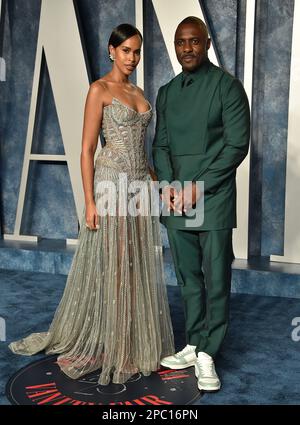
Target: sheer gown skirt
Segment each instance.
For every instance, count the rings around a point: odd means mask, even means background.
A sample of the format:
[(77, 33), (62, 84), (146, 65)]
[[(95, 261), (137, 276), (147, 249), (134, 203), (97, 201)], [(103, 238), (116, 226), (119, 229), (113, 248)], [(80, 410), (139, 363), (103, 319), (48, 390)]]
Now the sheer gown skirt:
[[(115, 383), (123, 383), (136, 373), (141, 372), (146, 375), (159, 369), (161, 358), (174, 353), (174, 342), (164, 276), (159, 217), (150, 214), (135, 216), (128, 215), (124, 216), (99, 216), (99, 230), (89, 230), (85, 225), (85, 210), (81, 219), (78, 243), (67, 279), (65, 290), (48, 331), (32, 334), (21, 340), (8, 345), (15, 354), (32, 355), (43, 350), (48, 354), (58, 353), (58, 365), (65, 374), (74, 379), (101, 368), (98, 384), (107, 385), (111, 380)], [(117, 181), (118, 177), (117, 171), (103, 166), (101, 179)], [(147, 185), (150, 207), (150, 177)], [(95, 189), (95, 199), (97, 202), (97, 194)]]

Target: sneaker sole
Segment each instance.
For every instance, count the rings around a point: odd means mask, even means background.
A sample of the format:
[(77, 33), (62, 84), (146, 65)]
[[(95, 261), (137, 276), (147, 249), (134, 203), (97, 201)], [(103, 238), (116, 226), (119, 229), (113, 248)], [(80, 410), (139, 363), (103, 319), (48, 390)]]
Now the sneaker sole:
[[(197, 385), (199, 390), (202, 391), (210, 392), (214, 392), (220, 390), (221, 386), (221, 384), (219, 384), (214, 387), (210, 386), (208, 387), (202, 386), (198, 383)], [(195, 373), (196, 378), (198, 379), (198, 375)]]
[(185, 369), (189, 367), (195, 366), (195, 361), (187, 363), (184, 365), (171, 365), (163, 361), (162, 361), (159, 363), (163, 366), (173, 370), (178, 370)]
[(198, 388), (200, 391), (213, 392), (219, 391), (221, 387), (219, 384), (219, 386), (206, 388), (205, 387), (198, 384)]

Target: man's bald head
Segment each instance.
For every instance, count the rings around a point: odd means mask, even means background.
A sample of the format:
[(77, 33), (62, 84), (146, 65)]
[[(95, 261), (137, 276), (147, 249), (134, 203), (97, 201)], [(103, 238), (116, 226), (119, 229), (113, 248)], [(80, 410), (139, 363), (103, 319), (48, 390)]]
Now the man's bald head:
[(209, 36), (207, 28), (207, 27), (204, 21), (197, 17), (193, 16), (189, 16), (182, 20), (178, 25), (176, 31), (176, 33), (178, 29), (181, 25), (190, 24), (191, 24), (199, 26), (205, 35), (208, 40)]

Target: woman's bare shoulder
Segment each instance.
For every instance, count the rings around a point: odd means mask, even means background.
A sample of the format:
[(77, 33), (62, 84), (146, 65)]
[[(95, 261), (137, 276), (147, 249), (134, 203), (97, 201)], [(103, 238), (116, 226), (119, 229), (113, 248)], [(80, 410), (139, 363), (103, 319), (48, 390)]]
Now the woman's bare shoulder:
[(106, 104), (109, 100), (109, 92), (105, 81), (101, 79), (98, 79), (91, 83), (89, 88), (88, 95), (90, 102), (95, 102), (100, 105), (106, 105)]
[(99, 80), (96, 80), (92, 83), (90, 85), (90, 91), (94, 92), (96, 94), (102, 95), (108, 90), (106, 81), (102, 79), (97, 79)]
[(144, 93), (143, 89), (136, 85), (134, 87), (137, 92), (137, 94), (139, 94), (144, 97), (145, 96)]

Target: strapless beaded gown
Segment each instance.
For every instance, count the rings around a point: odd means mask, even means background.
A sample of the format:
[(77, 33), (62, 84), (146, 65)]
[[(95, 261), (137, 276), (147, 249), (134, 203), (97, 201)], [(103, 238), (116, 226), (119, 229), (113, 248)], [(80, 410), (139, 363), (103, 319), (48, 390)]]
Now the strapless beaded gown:
[[(51, 324), (47, 332), (34, 333), (8, 346), (15, 354), (32, 355), (45, 349), (46, 354), (58, 354), (57, 362), (62, 371), (74, 380), (99, 369), (99, 384), (106, 385), (110, 382), (123, 383), (138, 372), (148, 375), (160, 368), (160, 358), (174, 354), (174, 341), (163, 271), (163, 265), (159, 218), (148, 213), (143, 215), (121, 214), (118, 205), (116, 214), (99, 215), (98, 207), (99, 230), (90, 230), (85, 225), (85, 208), (82, 214), (78, 242), (66, 283), (66, 287)], [(116, 184), (116, 195), (121, 198), (120, 175), (127, 178), (128, 185), (137, 180), (144, 182), (149, 202), (147, 209), (151, 208), (151, 183), (144, 146), (144, 135), (152, 115), (152, 108), (141, 114), (114, 98), (111, 105), (104, 107), (103, 113), (102, 128), (106, 143), (96, 158), (94, 173), (94, 195), (97, 206), (99, 183), (108, 181)]]

